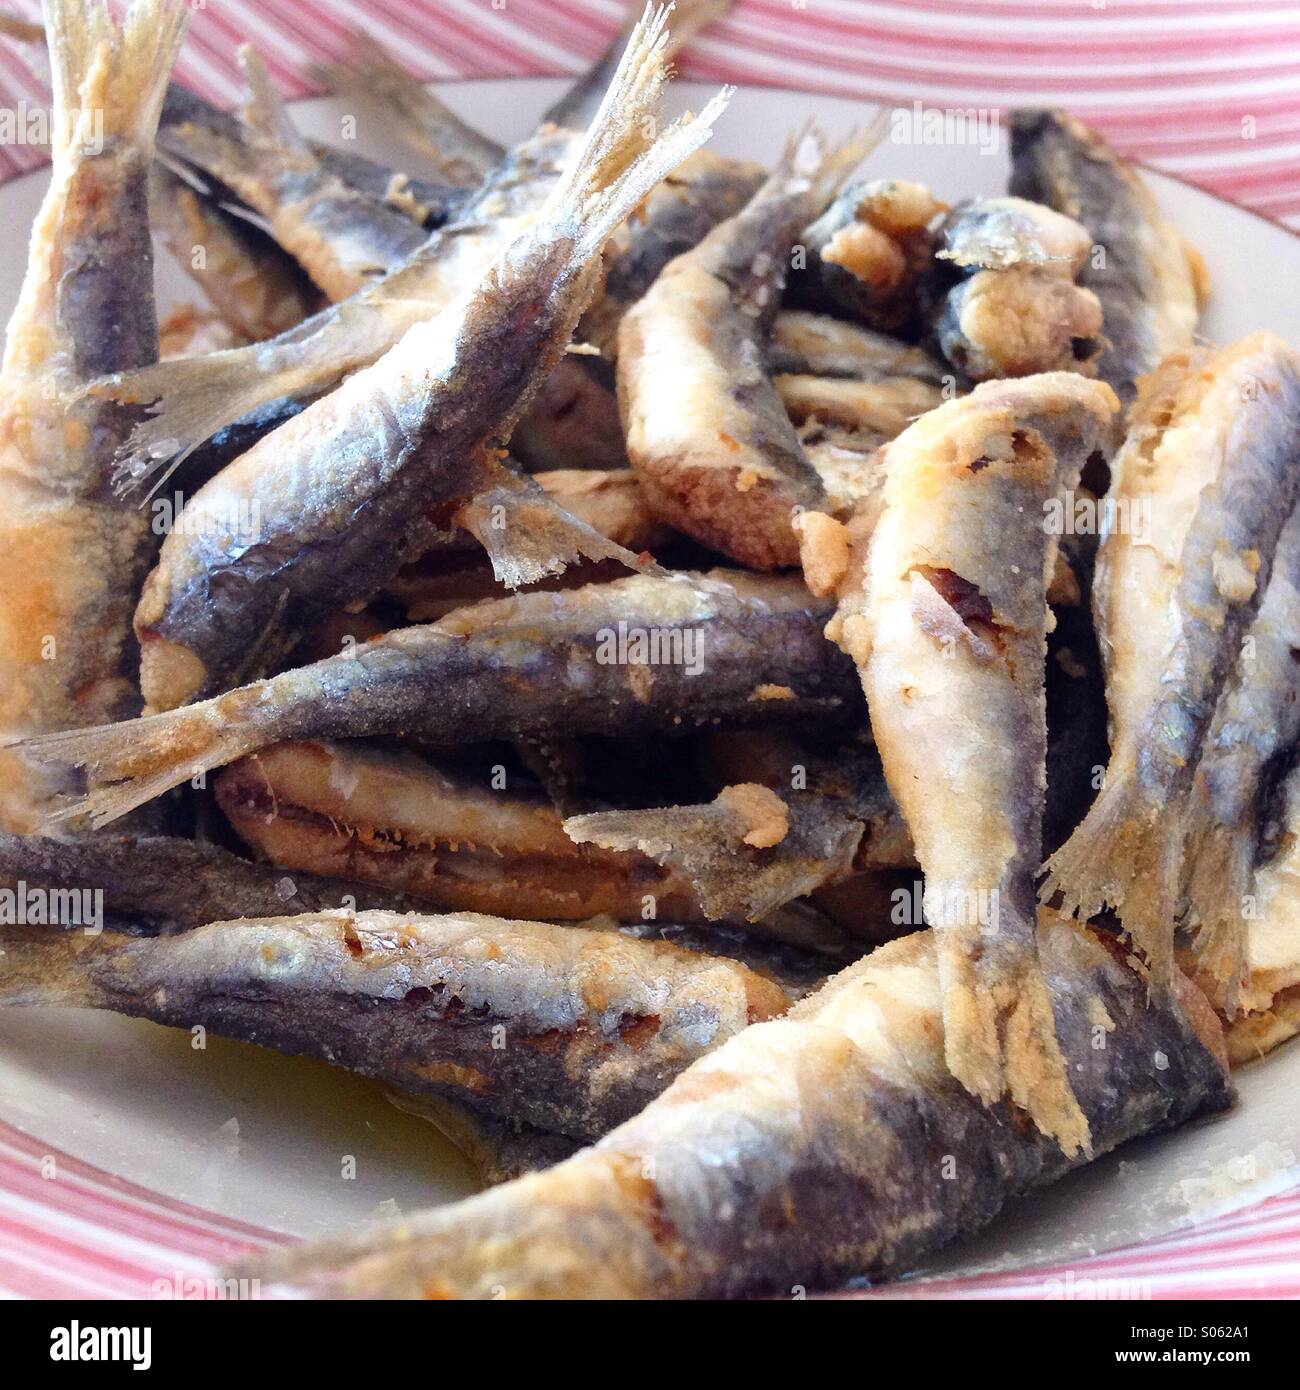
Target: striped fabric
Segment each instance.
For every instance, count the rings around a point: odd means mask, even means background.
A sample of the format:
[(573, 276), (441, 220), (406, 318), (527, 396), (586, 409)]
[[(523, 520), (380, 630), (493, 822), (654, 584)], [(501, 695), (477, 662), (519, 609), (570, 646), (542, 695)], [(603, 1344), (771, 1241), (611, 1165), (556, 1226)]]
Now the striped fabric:
[[(954, 107), (1002, 108), (1019, 104), (1061, 103), (1099, 127), (1123, 152), (1300, 230), (1300, 5), (1272, 0), (841, 0), (739, 0), (730, 16), (703, 35), (679, 63), (684, 76)], [(347, 51), (350, 31), (361, 26), (426, 79), (579, 73), (608, 44), (624, 11), (623, 0), (215, 0), (194, 0), (195, 12), (180, 64), (182, 79), (210, 98), (228, 106), (241, 89), (234, 53), (244, 39), (254, 39), (282, 92), (291, 98), (312, 93), (303, 68)], [(46, 95), (42, 54), (0, 41), (0, 104), (41, 103)], [(43, 156), (31, 146), (0, 147), (0, 179), (39, 165)], [(12, 9), (34, 19), (39, 15), (39, 0), (7, 0)]]
[[(1062, 104), (1099, 127), (1122, 151), (1298, 230), (1300, 219), (1300, 4), (1246, 0), (865, 0), (740, 0), (729, 18), (700, 38), (679, 64), (684, 76), (950, 107)], [(624, 12), (619, 0), (230, 0), (193, 0), (195, 12), (180, 64), (182, 80), (219, 104), (230, 105), (241, 90), (234, 51), (244, 39), (254, 39), (281, 91), (290, 98), (312, 94), (305, 68), (348, 51), (350, 31), (363, 27), (425, 79), (576, 74), (607, 46)], [(148, 1297), (177, 1291), (177, 1277), (205, 1277), (233, 1255), (283, 1238), (163, 1197), (47, 1148), (0, 1122), (0, 1296)], [(1162, 1241), (1054, 1268), (872, 1291), (868, 1298), (1121, 1298), (1300, 1297), (1300, 1191)], [(47, 98), (43, 53), (0, 39), (0, 107), (40, 106)], [(39, 148), (0, 146), (0, 180), (42, 164)], [(8, 0), (11, 10), (38, 19), (39, 0)]]

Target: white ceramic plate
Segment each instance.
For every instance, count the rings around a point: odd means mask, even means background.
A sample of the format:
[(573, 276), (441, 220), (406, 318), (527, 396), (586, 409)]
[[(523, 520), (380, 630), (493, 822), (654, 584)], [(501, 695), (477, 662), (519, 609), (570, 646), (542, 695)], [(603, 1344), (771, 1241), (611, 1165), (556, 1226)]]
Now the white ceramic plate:
[[(370, 1083), (320, 1065), (218, 1040), (193, 1052), (187, 1034), (142, 1022), (76, 1010), (0, 1013), (0, 1118), (44, 1146), (206, 1211), (295, 1235), (315, 1235), (377, 1213), (449, 1201), (474, 1190), (466, 1163), (421, 1122), (397, 1112)], [(934, 1262), (945, 1275), (1057, 1262), (1143, 1240), (1262, 1198), (1300, 1182), (1299, 1048), (1293, 1046), (1240, 1074), (1241, 1105), (1233, 1114), (1129, 1147), (1017, 1206), (987, 1234)], [(1262, 327), (1290, 335), (1300, 321), (1300, 241), (1264, 220), (1167, 178), (1149, 176), (1165, 211), (1206, 256), (1216, 287), (1202, 331), (1222, 343)], [(756, 89), (738, 92), (712, 146), (723, 153), (770, 162), (791, 130), (812, 116), (834, 134), (866, 123), (873, 110), (841, 98)], [(886, 143), (867, 165), (871, 174), (921, 179), (947, 199), (1004, 191), (1007, 151)], [(561, 80), (472, 81), (438, 89), (453, 106), (485, 132), (506, 142), (520, 138), (565, 85)], [(10, 229), (10, 252), (0, 265), (0, 307), (6, 320), (19, 291), (23, 267), (19, 230), (29, 226), (45, 187), (44, 173), (0, 187), (0, 224)], [(294, 112), (306, 133), (337, 141), (344, 107), (335, 100), (300, 103)], [(355, 148), (399, 165), (407, 162), (402, 149), (363, 123)], [(161, 264), (158, 289), (164, 305), (190, 294), (177, 268)], [(711, 89), (683, 83), (671, 95), (675, 107), (699, 109)]]

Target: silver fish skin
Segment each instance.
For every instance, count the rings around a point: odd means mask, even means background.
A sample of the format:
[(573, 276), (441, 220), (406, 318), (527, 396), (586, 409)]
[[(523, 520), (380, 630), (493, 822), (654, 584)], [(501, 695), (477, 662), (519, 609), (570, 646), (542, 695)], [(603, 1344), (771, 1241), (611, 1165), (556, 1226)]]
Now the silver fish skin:
[[(641, 1114), (564, 1163), (455, 1204), (356, 1233), (249, 1258), (236, 1271), (279, 1293), (345, 1298), (707, 1298), (831, 1288), (851, 1277), (882, 1279), (905, 1273), (943, 1245), (986, 1226), (1019, 1195), (1060, 1177), (1080, 1162), (1020, 1123), (1005, 1104), (986, 1109), (949, 1076), (944, 1060), (941, 991), (933, 932), (919, 932), (875, 950), (775, 1021), (752, 1026), (692, 1066)], [(1058, 1026), (1098, 1153), (1227, 1105), (1230, 1096), (1218, 1023), (1192, 985), (1184, 993), (1194, 1024), (1180, 1011), (1148, 1006), (1142, 978), (1082, 929), (1048, 919), (1040, 943)], [(1092, 1042), (1098, 1019), (1105, 1018), (1106, 1047)]]
[[(542, 591), (460, 609), (433, 625), (400, 629), (355, 650), (191, 706), (93, 731), (53, 735), (15, 748), (43, 764), (75, 763), (118, 785), (97, 788), (86, 807), (102, 825), (187, 779), (274, 743), (297, 739), (426, 734), (440, 742), (600, 733), (630, 736), (641, 730), (686, 730), (723, 717), (741, 724), (832, 723), (856, 707), (852, 666), (821, 635), (829, 610), (793, 578), (760, 579), (740, 572), (715, 572), (709, 576), (639, 577), (555, 593)], [(791, 699), (750, 698), (764, 685), (788, 687)]]
[(318, 912), (350, 906), (365, 909), (414, 911), (419, 898), (379, 886), (253, 863), (213, 844), (170, 836), (97, 836), (72, 842), (0, 833), (0, 881), (10, 886), (20, 882), (47, 890), (100, 890), (107, 921), (118, 931), (166, 933), (191, 929), (216, 920)]
[[(137, 709), (129, 624), (131, 599), (158, 545), (145, 514), (115, 502), (110, 485), (113, 457), (128, 424), (116, 403), (84, 399), (85, 383), (99, 375), (156, 361), (159, 347), (148, 209), (148, 178), (159, 106), (186, 16), (180, 5), (159, 2), (134, 4), (120, 28), (101, 5), (59, 0), (48, 5), (54, 114), (52, 178), (33, 227), (21, 295), (7, 330), (0, 380), (0, 740), (124, 716)], [(53, 788), (29, 776), (0, 753), (0, 828), (27, 834), (36, 829)]]
[(620, 324), (617, 382), (629, 459), (653, 508), (675, 528), (750, 568), (771, 569), (797, 564), (799, 547), (792, 523), (801, 509), (822, 509), (826, 499), (765, 366), (765, 339), (779, 307), (792, 249), (801, 229), (873, 146), (870, 137), (829, 152), (819, 140), (812, 156), (803, 137), (791, 140), (777, 169), (739, 214), (714, 228), (698, 246), (669, 264)]
[(1066, 910), (1091, 917), (1109, 903), (1151, 963), (1153, 990), (1167, 990), (1172, 963), (1174, 922), (1181, 916), (1185, 842), (1199, 839), (1199, 826), (1188, 821), (1188, 798), (1208, 731), (1269, 582), (1278, 541), (1300, 491), (1300, 356), (1273, 334), (1258, 333), (1216, 353), (1207, 349), (1172, 355), (1142, 385), (1123, 446), (1111, 463), (1110, 519), (1099, 548), (1091, 600), (1105, 667), (1111, 752), (1102, 787), (1084, 821), (1049, 861), (1041, 899), (1061, 893)]
[(829, 635), (857, 661), (885, 776), (910, 831), (925, 878), (925, 915), (934, 928), (944, 997), (946, 1055), (953, 1075), (986, 1105), (1008, 1096), (1068, 1152), (1086, 1148), (1089, 1136), (1055, 1037), (1046, 985), (1036, 955), (1035, 880), (1041, 865), (1046, 753), (1045, 666), (1048, 617), (1046, 595), (1058, 542), (1047, 522), (1051, 503), (1073, 489), (1084, 464), (1103, 443), (1118, 402), (1108, 387), (1065, 372), (986, 384), (926, 415), (886, 447), (884, 509), (867, 542), (850, 556)]
[(622, 934), (469, 914), (445, 916), (343, 911), (218, 922), (168, 936), (140, 937), (0, 926), (5, 953), (0, 1006), (80, 1004), (260, 1043), (288, 1053), (315, 1056), (413, 1092), (467, 1099), (489, 1114), (590, 1140), (630, 1117), (690, 1063), (756, 1021), (783, 1013), (789, 1001), (781, 987), (737, 963)]
[(1202, 258), (1167, 221), (1141, 177), (1096, 132), (1062, 111), (1028, 109), (1011, 112), (1011, 193), (1046, 205), (1084, 225), (1100, 252), (1091, 253), (1079, 272), (1079, 284), (1095, 293), (1103, 310), (1105, 346), (1097, 362), (1098, 374), (1117, 392), (1125, 408), (1136, 398), (1138, 377), (1152, 371), (1167, 354), (1189, 348), (1210, 286)]
[(1198, 979), (1219, 981), (1212, 998), (1232, 1017), (1251, 970), (1249, 951), (1251, 897), (1256, 851), (1263, 834), (1263, 794), (1268, 764), (1293, 745), (1300, 734), (1300, 548), (1300, 509), (1292, 513), (1279, 537), (1270, 579), (1205, 738), (1192, 787), (1188, 812), (1191, 840), (1184, 848), (1188, 869), (1186, 896), (1190, 921), (1205, 939), (1197, 947), (1202, 966)]
[[(303, 629), (345, 606), (367, 600), (432, 538), (431, 508), (458, 506), (490, 482), (488, 453), (507, 440), (533, 391), (564, 353), (578, 318), (596, 290), (603, 241), (654, 184), (707, 139), (726, 99), (716, 99), (696, 118), (673, 124), (654, 143), (644, 140), (642, 121), (656, 109), (665, 78), (660, 17), (636, 30), (601, 119), (547, 206), (481, 279), (440, 315), (410, 328), (386, 354), (262, 440), (195, 495), (165, 543), (136, 610), (136, 632), (141, 644), (141, 687), (150, 708), (160, 710), (229, 688), (259, 671), (249, 655), (273, 667)], [(257, 524), (242, 527), (231, 519), (250, 515), (255, 498), (260, 504)], [(590, 528), (586, 548), (612, 549)]]
[(276, 95), (261, 60), (246, 44), (239, 54), (248, 90), (238, 136), (233, 137), (203, 109), (200, 120), (170, 119), (160, 130), (160, 146), (171, 156), (194, 166), (219, 181), (264, 218), (277, 242), (301, 264), (314, 282), (331, 300), (343, 299), (414, 252), (425, 241), (425, 233), (410, 217), (357, 191), (328, 170), (297, 131)]

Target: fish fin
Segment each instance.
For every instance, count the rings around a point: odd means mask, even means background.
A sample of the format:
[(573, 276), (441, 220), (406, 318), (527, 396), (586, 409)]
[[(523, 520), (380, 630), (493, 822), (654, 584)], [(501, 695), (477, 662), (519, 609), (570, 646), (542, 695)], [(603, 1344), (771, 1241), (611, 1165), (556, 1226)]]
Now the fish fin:
[(987, 941), (980, 932), (955, 922), (936, 927), (939, 975), (943, 994), (944, 1054), (949, 1070), (965, 1089), (989, 1106), (1006, 1096), (1029, 1115), (1041, 1132), (1055, 1139), (1068, 1156), (1089, 1148), (1089, 1127), (1071, 1087), (1057, 1037), (1049, 995), (1033, 937)]
[(549, 240), (557, 227), (573, 229), (575, 263), (583, 264), (601, 249), (607, 239), (658, 183), (710, 138), (712, 127), (726, 107), (735, 88), (724, 88), (707, 103), (698, 117), (684, 116), (658, 134), (658, 106), (664, 85), (669, 78), (667, 20), (670, 7), (649, 5), (632, 31), (624, 55), (579, 149), (537, 217), (538, 235)]
[[(243, 348), (234, 348), (194, 358), (177, 358), (91, 382), (88, 393), (155, 410), (136, 423), (115, 459), (111, 485), (119, 498), (128, 498), (147, 486), (146, 502), (203, 443), (227, 426), (279, 395), (291, 394), (295, 382), (281, 375), (269, 377), (257, 370), (255, 361)], [(276, 383), (268, 396), (268, 382)]]
[(238, 50), (237, 57), (247, 88), (246, 98), (240, 110), (241, 120), (261, 143), (303, 154), (310, 152), (306, 142), (297, 129), (275, 90), (262, 58), (250, 44), (242, 44)]
[(46, 734), (8, 745), (37, 765), (62, 765), (85, 768), (93, 787), (85, 796), (71, 800), (50, 818), (56, 824), (88, 816), (93, 829), (98, 829), (182, 783), (257, 750), (267, 741), (258, 731), (255, 716), (239, 717), (256, 685), (205, 702), (118, 723)]
[(712, 803), (640, 810), (612, 810), (573, 816), (562, 822), (565, 832), (576, 844), (591, 843), (616, 852), (638, 852), (688, 878), (706, 916), (713, 921), (742, 917), (755, 922), (796, 899), (848, 875), (864, 826), (820, 799), (790, 799), (788, 830), (774, 846), (755, 848), (746, 838), (754, 826), (737, 808), (737, 802), (724, 792)]
[(592, 561), (614, 560), (637, 572), (663, 576), (666, 572), (649, 557), (639, 557), (567, 511), (538, 485), (501, 467), (495, 468), (488, 484), (458, 510), (455, 523), (471, 533), (487, 551), (497, 581), (513, 589), (562, 573), (570, 565), (584, 559)]
[(106, 6), (91, 0), (46, 0), (45, 10), (51, 67), (53, 122), (52, 152), (56, 158), (73, 148), (102, 148), (109, 142), (126, 142), (152, 153), (153, 140), (170, 72), (188, 19), (189, 7), (180, 0), (134, 0), (119, 27), (115, 25)]
[(1187, 896), (1195, 929), (1192, 948), (1201, 969), (1200, 979), (1203, 984), (1212, 982), (1216, 1005), (1230, 1018), (1236, 1015), (1239, 998), (1249, 976), (1249, 929), (1243, 903), (1251, 893), (1255, 847), (1254, 822), (1244, 825), (1215, 823), (1188, 849), (1192, 867), (1188, 876)]
[[(1167, 994), (1172, 982), (1174, 924), (1179, 896), (1176, 890), (1181, 859), (1181, 816), (1167, 808), (1152, 807), (1139, 786), (1135, 768), (1108, 770), (1105, 784), (1082, 823), (1045, 864), (1046, 874), (1038, 896), (1045, 905), (1060, 893), (1063, 913), (1087, 921), (1108, 906), (1114, 909), (1150, 967), (1153, 992)], [(1175, 829), (1162, 831), (1162, 824)]]

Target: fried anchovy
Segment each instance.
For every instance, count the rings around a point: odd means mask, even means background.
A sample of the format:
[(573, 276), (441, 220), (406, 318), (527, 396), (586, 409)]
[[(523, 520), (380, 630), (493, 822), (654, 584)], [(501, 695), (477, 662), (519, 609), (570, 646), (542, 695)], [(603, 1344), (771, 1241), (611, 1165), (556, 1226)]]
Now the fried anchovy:
[(1068, 372), (988, 384), (929, 413), (886, 448), (885, 506), (865, 552), (850, 558), (835, 620), (828, 631), (858, 663), (885, 775), (911, 833), (925, 878), (925, 917), (935, 928), (944, 992), (946, 1053), (953, 1075), (986, 1105), (1008, 1095), (1068, 1152), (1087, 1147), (1087, 1122), (1072, 1092), (1053, 1028), (1050, 1002), (1035, 950), (1034, 882), (1041, 862), (1046, 743), (1044, 692), (1048, 582), (1058, 541), (1047, 522), (1051, 502), (1072, 489), (1084, 464), (1103, 438), (1117, 403), (1109, 388)]
[(419, 757), (352, 744), (286, 743), (225, 768), (216, 782), (217, 802), (241, 838), (267, 860), (283, 868), (367, 882), (420, 899), (437, 909), (479, 911), (501, 916), (531, 915), (546, 920), (584, 920), (602, 913), (622, 921), (638, 921), (649, 912), (666, 920), (699, 920), (700, 909), (688, 884), (640, 855), (621, 855), (575, 845), (563, 832), (560, 815), (546, 799), (534, 793), (493, 788), (487, 779), (441, 769)]
[(796, 300), (844, 314), (874, 330), (890, 332), (909, 328), (917, 316), (919, 286), (930, 265), (934, 244), (930, 223), (947, 208), (923, 185), (906, 181), (879, 180), (849, 185), (805, 230), (798, 241), (805, 250), (806, 264), (792, 277), (791, 290)]
[(1185, 838), (1198, 843), (1208, 802), (1188, 803), (1203, 744), (1242, 643), (1268, 585), (1276, 548), (1300, 487), (1300, 358), (1276, 336), (1261, 332), (1217, 353), (1205, 350), (1173, 355), (1145, 384), (1132, 411), (1127, 438), (1115, 460), (1093, 590), (1094, 612), (1106, 668), (1112, 751), (1102, 788), (1085, 821), (1049, 861), (1043, 900), (1060, 891), (1067, 910), (1090, 916), (1111, 904), (1150, 961), (1155, 989), (1168, 988), (1175, 920), (1180, 913)]
[[(41, 762), (83, 765), (117, 785), (96, 788), (87, 808), (102, 825), (193, 776), (280, 741), (419, 733), (442, 742), (596, 733), (632, 736), (641, 731), (697, 727), (724, 718), (744, 724), (832, 721), (853, 709), (852, 667), (820, 634), (827, 612), (796, 580), (720, 572), (709, 578), (644, 576), (558, 593), (539, 592), (460, 609), (437, 624), (400, 629), (362, 647), (189, 707), (91, 731), (54, 734), (16, 747)], [(789, 699), (751, 698), (764, 685), (789, 688)]]
[(0, 926), (5, 965), (0, 988), (0, 1005), (78, 1004), (213, 1032), (323, 1059), (408, 1090), (468, 1099), (489, 1113), (582, 1138), (596, 1138), (641, 1109), (676, 1073), (753, 1022), (782, 1013), (789, 1002), (779, 986), (730, 960), (700, 956), (663, 942), (638, 941), (620, 933), (482, 916), (413, 916), (394, 912), (338, 912), (218, 922), (170, 936), (134, 937)]
[[(129, 606), (157, 545), (145, 513), (115, 504), (109, 485), (112, 458), (125, 426), (119, 406), (82, 399), (84, 384), (101, 373), (156, 361), (159, 346), (148, 213), (148, 175), (163, 88), (186, 18), (183, 7), (163, 0), (136, 3), (119, 29), (102, 6), (55, 0), (48, 6), (54, 105), (53, 173), (32, 232), (22, 293), (8, 328), (0, 378), (0, 739), (124, 716), (138, 707), (131, 678)], [(0, 828), (34, 832), (51, 788), (0, 755)]]
[[(660, 15), (635, 32), (602, 119), (546, 207), (481, 280), (439, 316), (413, 326), (383, 357), (266, 437), (198, 493), (165, 543), (136, 610), (136, 631), (142, 647), (141, 687), (150, 708), (164, 709), (229, 688), (249, 675), (282, 659), (305, 628), (345, 606), (366, 601), (433, 536), (430, 508), (460, 506), (491, 482), (484, 455), (509, 436), (532, 391), (561, 356), (599, 278), (599, 253), (605, 239), (654, 184), (707, 138), (726, 98), (715, 99), (698, 119), (680, 121), (647, 145), (643, 118), (656, 110), (664, 72)], [(590, 530), (581, 553), (616, 554), (609, 543)], [(511, 542), (533, 571), (547, 572), (535, 553), (525, 554), (521, 526)], [(256, 499), (262, 501), (256, 526), (237, 525)], [(542, 496), (534, 514), (558, 510)]]
[(611, 240), (606, 252), (606, 277), (601, 296), (583, 317), (578, 336), (611, 357), (617, 352), (617, 330), (623, 316), (648, 290), (668, 263), (693, 249), (714, 227), (739, 213), (762, 185), (767, 174), (759, 164), (726, 158), (705, 149), (694, 155), (652, 192), (634, 218), (629, 220)]
[(258, 228), (225, 210), (156, 163), (152, 169), (150, 207), (153, 229), (214, 311), (245, 342), (256, 342), (293, 328), (315, 310), (320, 298), (295, 262)]
[(385, 134), (398, 136), (410, 149), (432, 164), (442, 178), (457, 186), (473, 187), (482, 181), (506, 154), (504, 148), (472, 128), (413, 76), (373, 37), (358, 29), (350, 37), (350, 51), (346, 59), (314, 67), (313, 72), (324, 84), (373, 116)]
[(1097, 363), (1098, 375), (1114, 388), (1126, 408), (1136, 396), (1138, 377), (1152, 371), (1167, 354), (1190, 347), (1209, 284), (1201, 257), (1176, 233), (1131, 165), (1117, 155), (1098, 134), (1062, 111), (1020, 110), (1011, 113), (1012, 193), (1048, 206), (1084, 225), (1096, 245), (1080, 271), (1079, 284), (1095, 293), (1102, 306), (1105, 347)]
[(158, 933), (186, 930), (217, 920), (291, 913), (315, 913), (346, 906), (368, 909), (414, 910), (418, 898), (385, 887), (298, 872), (287, 874), (282, 867), (252, 863), (212, 844), (168, 836), (98, 836), (75, 842), (62, 842), (35, 836), (14, 836), (0, 832), (0, 882), (47, 890), (101, 890), (106, 917), (115, 929)]
[(629, 458), (654, 509), (679, 530), (753, 568), (768, 569), (797, 564), (798, 546), (792, 523), (799, 511), (826, 505), (820, 481), (804, 454), (764, 363), (765, 338), (777, 311), (792, 247), (801, 227), (872, 147), (870, 140), (852, 142), (829, 154), (818, 146), (814, 163), (794, 140), (779, 167), (740, 214), (715, 228), (697, 247), (671, 263), (624, 318), (619, 333), (618, 390)]
[(1207, 938), (1198, 948), (1207, 975), (1220, 981), (1213, 996), (1231, 1017), (1249, 971), (1250, 902), (1253, 863), (1262, 832), (1262, 787), (1267, 765), (1300, 736), (1300, 688), (1295, 671), (1300, 655), (1300, 512), (1293, 511), (1278, 540), (1271, 575), (1256, 617), (1243, 641), (1234, 672), (1219, 703), (1204, 742), (1191, 791), (1188, 814), (1191, 840), (1184, 848), (1190, 875), (1186, 891), (1190, 920)]
[(580, 320), (577, 339), (599, 349), (601, 356), (568, 357), (550, 374), (516, 432), (513, 449), (531, 471), (576, 466), (596, 468), (626, 467), (627, 462), (611, 364), (617, 353), (618, 328), (627, 311), (638, 301), (670, 261), (696, 246), (710, 230), (742, 208), (765, 178), (761, 167), (699, 151), (659, 185), (607, 243), (604, 256), (605, 276), (602, 291)]
[(178, 119), (175, 108), (160, 130), (159, 144), (167, 153), (211, 175), (264, 218), (278, 244), (292, 255), (330, 300), (343, 299), (414, 252), (425, 240), (425, 232), (409, 216), (358, 191), (327, 169), (299, 133), (277, 97), (261, 59), (245, 44), (238, 52), (249, 94), (234, 136), (227, 130), (229, 120), (199, 104), (185, 114), (196, 119)]
[(935, 338), (945, 358), (962, 374), (976, 381), (1067, 369), (1092, 375), (1101, 350), (1102, 306), (1096, 295), (1074, 282), (1093, 245), (1088, 231), (1078, 223), (1042, 205), (1010, 197), (973, 199), (955, 206), (937, 229), (936, 260), (958, 269), (962, 276), (943, 294), (941, 273), (935, 317)]
[(904, 341), (824, 314), (788, 309), (777, 313), (768, 349), (769, 368), (776, 373), (852, 379), (865, 382), (873, 382), (908, 376), (935, 386), (943, 385), (943, 366), (926, 351)]
[[(435, 183), (394, 170), (360, 154), (313, 140), (307, 142), (311, 151), (326, 172), (373, 201), (392, 207), (430, 228), (440, 225), (464, 205), (463, 190)], [(173, 126), (198, 126), (217, 138), (237, 145), (247, 140), (247, 131), (239, 117), (223, 112), (176, 81), (168, 84), (162, 107), (159, 146), (164, 146), (166, 133)], [(0, 32), (23, 42), (45, 46), (45, 30), (40, 24), (29, 24), (0, 14)], [(217, 185), (209, 174), (203, 178), (210, 192), (217, 193)], [(197, 169), (186, 166), (186, 177), (199, 178)], [(173, 168), (184, 163), (173, 159)], [(222, 197), (231, 191), (222, 188)]]
[[(453, 1205), (359, 1233), (252, 1258), (240, 1272), (308, 1294), (356, 1297), (716, 1297), (832, 1286), (854, 1275), (880, 1279), (900, 1273), (949, 1242), (986, 1226), (1014, 1198), (1061, 1175), (1079, 1162), (1022, 1124), (1008, 1106), (983, 1107), (948, 1076), (943, 1051), (942, 992), (934, 934), (922, 932), (880, 948), (777, 1020), (749, 1028), (689, 1069), (643, 1113), (565, 1163)], [(1047, 920), (1040, 938), (1057, 1024), (1098, 1153), (1229, 1103), (1218, 1024), (1193, 986), (1185, 986), (1194, 1026), (1178, 1011), (1148, 1006), (1142, 978), (1081, 929)]]

